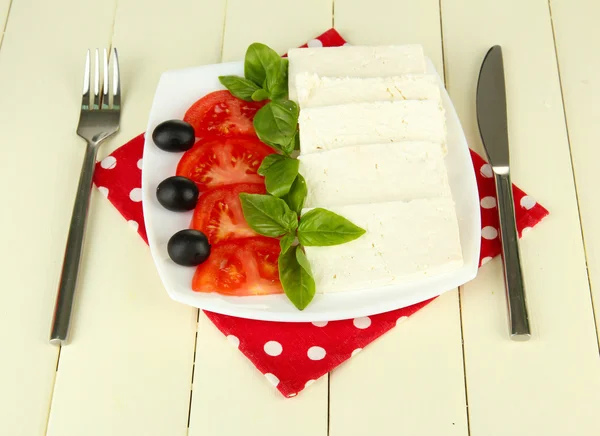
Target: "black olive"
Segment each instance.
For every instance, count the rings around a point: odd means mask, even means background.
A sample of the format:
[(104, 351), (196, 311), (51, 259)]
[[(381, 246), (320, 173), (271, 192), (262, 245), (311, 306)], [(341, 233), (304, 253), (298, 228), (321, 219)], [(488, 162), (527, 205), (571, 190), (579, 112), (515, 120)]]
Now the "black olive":
[(205, 234), (199, 231), (191, 229), (185, 229), (174, 234), (170, 239), (167, 245), (167, 250), (170, 257), (175, 263), (184, 266), (196, 266), (202, 263), (209, 257), (211, 247)]
[(156, 193), (157, 198), (160, 204), (168, 210), (178, 212), (191, 210), (195, 208), (198, 199), (199, 193), (197, 186), (192, 180), (179, 176), (173, 176), (164, 180), (158, 185)]
[(154, 130), (152, 136), (154, 143), (162, 150), (170, 152), (181, 152), (189, 150), (194, 145), (195, 137), (194, 128), (188, 123), (181, 120), (174, 119), (160, 123)]

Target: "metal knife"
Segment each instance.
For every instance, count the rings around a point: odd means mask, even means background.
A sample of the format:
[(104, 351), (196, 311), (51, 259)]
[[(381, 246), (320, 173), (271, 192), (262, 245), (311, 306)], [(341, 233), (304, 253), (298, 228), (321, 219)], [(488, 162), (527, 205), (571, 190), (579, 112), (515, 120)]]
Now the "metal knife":
[(499, 215), (506, 294), (507, 298), (511, 340), (524, 341), (529, 339), (531, 335), (518, 244), (518, 236), (515, 220), (514, 202), (510, 174), (509, 147), (507, 121), (505, 83), (502, 50), (500, 46), (496, 44), (487, 53), (482, 64), (477, 85), (476, 102), (477, 119), (480, 133), (486, 153), (494, 174), (498, 201), (497, 206)]

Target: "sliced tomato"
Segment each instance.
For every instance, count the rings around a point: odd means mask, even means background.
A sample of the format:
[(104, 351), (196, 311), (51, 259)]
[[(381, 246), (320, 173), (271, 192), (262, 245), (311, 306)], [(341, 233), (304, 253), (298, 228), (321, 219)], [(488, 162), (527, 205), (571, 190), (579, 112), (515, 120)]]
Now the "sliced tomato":
[(255, 231), (251, 229), (244, 218), (239, 195), (241, 193), (265, 194), (266, 190), (264, 184), (237, 184), (210, 190), (202, 194), (196, 206), (192, 220), (191, 228), (202, 231), (207, 236), (210, 243), (215, 244), (229, 239), (250, 237), (259, 235)]
[(193, 180), (201, 191), (227, 185), (242, 183), (251, 183), (260, 184), (264, 183), (264, 178), (256, 173), (264, 157), (275, 152), (272, 148), (264, 144), (257, 137), (236, 136), (234, 137), (212, 137), (197, 142), (195, 146), (184, 153), (178, 165), (176, 174)]
[(215, 292), (219, 294), (241, 296), (274, 294), (283, 292), (278, 273), (278, 258), (280, 251), (278, 239), (259, 236), (251, 238), (230, 240), (212, 246), (210, 257), (196, 269), (192, 284), (193, 290), (199, 292)]
[(197, 101), (189, 108), (184, 117), (184, 120), (194, 126), (196, 137), (204, 137), (208, 135), (233, 135), (237, 134), (250, 135), (254, 135), (253, 119), (256, 112), (268, 101), (254, 102), (250, 102), (242, 100), (234, 96), (227, 90), (211, 92)]

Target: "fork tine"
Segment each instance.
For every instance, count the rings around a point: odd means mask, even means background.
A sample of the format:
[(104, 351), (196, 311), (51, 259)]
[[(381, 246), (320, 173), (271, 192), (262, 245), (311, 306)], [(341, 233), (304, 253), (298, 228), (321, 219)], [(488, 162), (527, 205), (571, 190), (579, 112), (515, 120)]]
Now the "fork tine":
[(100, 78), (99, 69), (99, 50), (95, 48), (95, 75), (94, 82), (93, 109), (99, 109), (100, 102), (99, 93), (99, 82)]
[(103, 51), (103, 89), (102, 102), (101, 109), (109, 109), (109, 85), (108, 62), (108, 56), (107, 51), (105, 48)]
[(121, 95), (120, 78), (118, 58), (118, 53), (116, 48), (113, 48), (113, 82), (112, 86), (113, 92), (113, 110), (120, 110), (121, 100)]
[(82, 97), (82, 110), (88, 110), (90, 106), (90, 50), (88, 49), (87, 51), (85, 67), (84, 78)]

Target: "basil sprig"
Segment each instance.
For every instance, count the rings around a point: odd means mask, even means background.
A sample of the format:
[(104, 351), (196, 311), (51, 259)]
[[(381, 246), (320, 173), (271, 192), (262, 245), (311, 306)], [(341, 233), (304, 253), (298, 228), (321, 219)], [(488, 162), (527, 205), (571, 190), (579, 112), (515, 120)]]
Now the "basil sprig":
[(253, 125), (259, 139), (279, 152), (265, 157), (258, 170), (258, 174), (264, 176), (268, 195), (241, 193), (240, 198), (244, 216), (249, 226), (261, 235), (280, 238), (280, 254), (278, 262), (280, 280), (287, 298), (300, 310), (305, 309), (315, 296), (315, 283), (309, 262), (302, 246), (326, 246), (340, 244), (355, 240), (366, 231), (339, 215), (321, 208), (313, 209), (301, 216), (308, 190), (305, 179), (299, 172), (299, 161), (291, 157), (293, 151), (301, 149), (298, 125), (299, 109), (295, 102), (288, 100), (288, 60), (279, 56), (276, 52), (264, 44), (254, 43), (247, 48), (244, 65), (244, 77), (234, 76), (222, 76), (218, 79), (234, 96), (247, 101), (270, 100), (255, 115)]
[(266, 99), (275, 100), (283, 100), (287, 98), (288, 94), (288, 60), (279, 56), (272, 48), (260, 43), (253, 43), (248, 48), (245, 56), (244, 69), (244, 78), (237, 76), (220, 76), (219, 80), (233, 95), (247, 101), (261, 101)]

